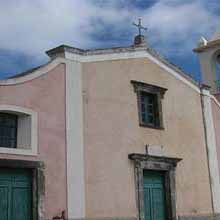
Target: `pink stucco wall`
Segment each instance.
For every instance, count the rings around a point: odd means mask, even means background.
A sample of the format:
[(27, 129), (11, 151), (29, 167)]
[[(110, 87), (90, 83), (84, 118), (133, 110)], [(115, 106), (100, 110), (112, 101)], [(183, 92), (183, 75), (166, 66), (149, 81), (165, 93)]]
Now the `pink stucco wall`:
[(60, 64), (48, 73), (32, 80), (24, 83), (8, 86), (0, 86), (0, 104), (6, 104), (29, 108), (38, 113), (38, 144), (39, 156), (24, 156), (0, 154), (0, 158), (30, 160), (43, 161), (45, 164), (45, 188), (46, 192), (45, 199), (45, 203), (46, 219), (52, 219), (53, 216), (60, 214), (62, 210), (66, 210), (67, 205), (66, 202), (66, 165), (65, 122), (65, 64)]
[[(178, 164), (176, 172), (177, 215), (199, 215), (211, 213), (211, 199), (203, 121), (200, 94), (148, 59), (129, 59), (123, 60), (83, 63), (82, 71), (83, 87), (84, 95), (84, 133), (85, 155), (86, 199), (86, 217), (91, 218), (103, 218), (108, 217), (132, 219), (137, 217), (137, 212), (133, 163), (128, 158), (128, 154), (133, 153), (145, 153), (145, 145), (148, 144), (154, 146), (163, 146), (165, 156), (182, 158), (183, 160)], [(137, 96), (131, 83), (131, 80), (140, 81), (146, 83), (163, 87), (168, 89), (162, 101), (163, 110), (164, 130), (151, 129), (139, 126), (137, 104)]]
[(212, 108), (213, 118), (215, 131), (216, 145), (217, 151), (217, 155), (219, 167), (220, 169), (220, 135), (217, 134), (220, 134), (220, 108), (212, 98)]

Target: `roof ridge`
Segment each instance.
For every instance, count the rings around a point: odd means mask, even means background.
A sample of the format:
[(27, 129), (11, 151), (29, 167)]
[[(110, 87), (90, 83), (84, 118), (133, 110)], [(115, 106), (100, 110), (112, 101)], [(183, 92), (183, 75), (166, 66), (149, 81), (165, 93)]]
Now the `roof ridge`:
[(6, 81), (8, 79), (12, 79), (22, 77), (26, 75), (30, 74), (35, 71), (45, 66), (51, 62), (53, 60), (50, 60), (50, 61), (41, 65), (28, 69), (22, 72), (16, 74), (12, 76), (6, 78)]
[(190, 73), (189, 73), (185, 71), (179, 66), (173, 63), (168, 59), (166, 58), (155, 50), (156, 49), (151, 48), (147, 48), (147, 51), (152, 55), (157, 58), (162, 62), (167, 65), (171, 68), (173, 69), (184, 77), (190, 81), (194, 84), (198, 86), (201, 84), (193, 78)]
[[(116, 47), (103, 48), (85, 49), (78, 48), (66, 45), (65, 46), (64, 44), (47, 51), (45, 52), (49, 55), (48, 56), (54, 57), (52, 56), (57, 53), (61, 53), (67, 51), (78, 54), (82, 56), (86, 56), (99, 55), (111, 53), (120, 53), (134, 51), (146, 51), (148, 52), (154, 57), (160, 61), (164, 64), (172, 69), (195, 85), (199, 87), (199, 82), (194, 79), (190, 74), (190, 73), (185, 72), (182, 68), (172, 62), (159, 53), (154, 49), (150, 47), (142, 46), (137, 47), (133, 45), (128, 46)], [(32, 72), (37, 70), (53, 61), (53, 59), (50, 60), (50, 61), (46, 63), (30, 69), (7, 78), (5, 79), (11, 79), (21, 77), (32, 73)]]

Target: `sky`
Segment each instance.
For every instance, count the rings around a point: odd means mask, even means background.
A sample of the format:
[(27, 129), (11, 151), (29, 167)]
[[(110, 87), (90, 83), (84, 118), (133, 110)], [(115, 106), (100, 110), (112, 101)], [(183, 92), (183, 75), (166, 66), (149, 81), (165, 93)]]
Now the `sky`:
[(138, 32), (131, 22), (136, 22), (141, 17), (143, 25), (149, 29), (144, 32), (149, 46), (157, 51), (171, 62), (179, 66), (186, 72), (197, 80), (201, 80), (198, 60), (196, 55), (191, 50), (196, 47), (201, 36), (210, 39), (214, 32), (220, 31), (220, 4), (219, 0), (114, 0), (64, 0), (60, 1), (48, 0), (0, 0), (0, 78), (5, 78), (45, 63), (49, 60), (45, 53), (46, 50), (50, 49), (63, 44), (85, 49), (120, 46), (130, 46), (133, 42), (134, 37)]

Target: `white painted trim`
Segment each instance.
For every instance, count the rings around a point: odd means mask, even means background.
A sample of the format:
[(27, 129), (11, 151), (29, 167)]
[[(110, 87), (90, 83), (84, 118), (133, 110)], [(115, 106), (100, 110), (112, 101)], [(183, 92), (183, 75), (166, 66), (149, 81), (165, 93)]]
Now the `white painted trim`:
[(219, 213), (220, 211), (220, 180), (218, 162), (217, 153), (217, 149), (214, 124), (213, 119), (212, 109), (211, 102), (211, 96), (209, 91), (207, 90), (202, 90), (202, 96), (203, 108), (204, 120), (206, 131), (207, 150), (210, 176), (211, 192), (212, 193), (213, 207), (215, 213)]
[[(58, 65), (62, 63), (66, 63), (66, 118), (67, 162), (67, 190), (68, 212), (68, 218), (85, 218), (85, 187), (84, 164), (84, 157), (83, 134), (83, 118), (82, 95), (82, 91), (81, 66), (80, 62), (75, 61), (62, 58), (56, 58), (46, 65), (40, 68), (25, 76), (20, 77), (12, 79), (2, 80), (0, 82), (0, 86), (5, 86), (14, 85), (26, 82), (34, 79), (46, 74)], [(12, 151), (5, 148), (0, 149), (0, 153), (16, 154), (27, 155), (37, 155), (37, 129), (32, 129), (32, 150), (17, 149)], [(37, 115), (32, 111), (28, 109), (23, 108), (16, 106), (5, 106), (1, 105), (0, 109), (10, 110), (28, 114), (32, 115), (33, 125), (35, 127), (37, 127)]]
[(22, 77), (4, 80), (0, 80), (0, 86), (3, 85), (12, 85), (16, 84), (23, 83), (41, 76), (46, 73), (50, 71), (58, 65), (58, 64), (65, 63), (69, 60), (77, 62), (91, 62), (104, 61), (111, 60), (130, 59), (143, 58), (147, 58), (153, 62), (158, 65), (172, 75), (177, 79), (181, 81), (190, 87), (197, 92), (200, 93), (200, 91), (199, 87), (195, 85), (173, 69), (158, 59), (156, 58), (147, 51), (145, 50), (139, 50), (141, 51), (136, 51), (117, 53), (106, 54), (90, 55), (81, 55), (72, 53), (67, 51), (64, 53), (65, 57), (66, 58), (58, 57), (56, 58), (46, 65), (39, 69), (34, 71), (33, 72)]
[(58, 65), (62, 63), (64, 63), (67, 61), (63, 58), (56, 58), (44, 66), (24, 76), (4, 80), (0, 80), (0, 86), (13, 85), (23, 83), (32, 80), (41, 76), (45, 74), (46, 74), (53, 69)]
[(200, 91), (199, 87), (195, 85), (173, 69), (171, 68), (167, 65), (162, 62), (158, 59), (151, 55), (148, 51), (144, 50), (140, 50), (142, 51), (128, 52), (119, 53), (105, 54), (94, 55), (84, 56), (80, 55), (71, 53), (72, 52), (65, 52), (65, 57), (68, 59), (76, 61), (85, 62), (89, 62), (106, 61), (111, 60), (130, 59), (143, 58), (147, 58), (153, 62), (158, 65), (172, 75), (177, 79), (181, 81), (190, 87), (197, 92), (200, 93)]
[(85, 218), (85, 188), (84, 159), (83, 131), (83, 107), (82, 96), (83, 98), (82, 89), (82, 82), (81, 63), (69, 60), (66, 64), (66, 120), (67, 154), (67, 190), (68, 212), (68, 219), (81, 219)]
[(181, 74), (177, 72), (168, 66), (164, 64), (159, 60), (154, 57), (150, 54), (148, 53), (147, 59), (148, 58), (153, 62), (157, 64), (162, 68), (168, 72), (172, 75), (177, 79), (181, 81), (190, 87), (198, 93), (200, 94), (200, 89), (199, 87), (195, 85), (184, 77), (180, 75)]
[(7, 148), (1, 147), (0, 150), (0, 154), (7, 154), (16, 155), (31, 156), (37, 156), (37, 153), (32, 150), (26, 149), (21, 149)]
[(12, 154), (25, 155), (29, 155), (36, 156), (38, 153), (38, 119), (37, 112), (34, 111), (28, 108), (20, 107), (22, 106), (8, 105), (0, 105), (0, 111), (10, 112), (18, 114), (25, 114), (30, 116), (31, 118), (31, 144), (30, 149), (16, 149), (0, 147), (0, 153), (5, 154)]
[(211, 99), (213, 99), (213, 100), (218, 107), (220, 108), (220, 104), (216, 97), (212, 95), (210, 95)]
[(204, 89), (201, 94), (205, 95), (211, 98), (220, 109), (220, 103), (215, 96), (211, 94), (209, 90), (206, 90)]

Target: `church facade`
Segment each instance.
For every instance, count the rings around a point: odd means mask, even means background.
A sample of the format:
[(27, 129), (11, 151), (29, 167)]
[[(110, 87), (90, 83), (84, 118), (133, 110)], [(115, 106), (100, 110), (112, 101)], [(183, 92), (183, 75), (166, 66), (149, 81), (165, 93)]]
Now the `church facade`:
[[(153, 220), (178, 219), (182, 220), (219, 218), (220, 208), (220, 140), (218, 136), (220, 116), (220, 103), (213, 84), (205, 80), (211, 87), (199, 84), (148, 47), (142, 36), (137, 36), (133, 46), (105, 49), (84, 50), (64, 45), (47, 51), (51, 61), (44, 65), (0, 82), (0, 210), (2, 219), (24, 220), (29, 219), (39, 220), (60, 219), (98, 219)], [(209, 58), (202, 59), (206, 45), (200, 45), (195, 51), (202, 55), (201, 66)], [(210, 74), (206, 68), (204, 74)]]

